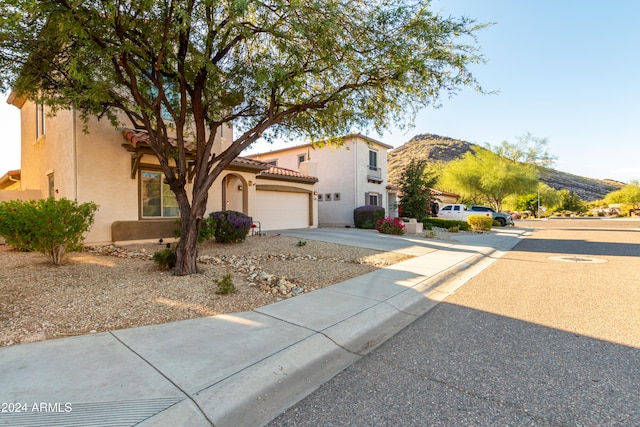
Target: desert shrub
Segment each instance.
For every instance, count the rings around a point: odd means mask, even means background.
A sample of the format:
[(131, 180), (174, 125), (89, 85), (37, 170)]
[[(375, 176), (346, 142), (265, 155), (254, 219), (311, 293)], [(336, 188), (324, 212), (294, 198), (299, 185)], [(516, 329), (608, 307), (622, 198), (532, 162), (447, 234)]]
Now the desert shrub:
[(357, 228), (370, 229), (374, 229), (378, 221), (384, 219), (385, 211), (383, 207), (372, 205), (368, 205), (366, 206), (362, 206), (354, 209), (354, 223)]
[(484, 231), (491, 230), (492, 226), (494, 222), (493, 218), (482, 215), (472, 215), (467, 218), (467, 222), (470, 224), (471, 230), (478, 231)]
[(399, 218), (395, 218), (387, 217), (377, 221), (375, 229), (381, 233), (386, 234), (399, 235), (403, 235), (405, 232), (405, 223)]
[(80, 250), (83, 245), (84, 233), (88, 231), (94, 221), (95, 213), (98, 207), (95, 203), (89, 202), (80, 204), (65, 198), (59, 199), (49, 198), (36, 201), (11, 201), (0, 203), (0, 233), (5, 239), (8, 244), (20, 250), (33, 251), (45, 254), (54, 265), (61, 265), (67, 252)]
[(226, 210), (212, 213), (210, 214), (215, 240), (221, 243), (231, 243), (244, 241), (248, 233), (251, 228), (252, 222), (251, 218), (237, 211)]
[(168, 247), (163, 250), (153, 253), (152, 259), (157, 266), (161, 269), (166, 270), (171, 270), (175, 267), (177, 258), (175, 249)]
[(450, 220), (441, 218), (429, 217), (425, 217), (422, 221), (424, 226), (429, 223), (433, 227), (437, 227), (447, 229), (457, 226), (461, 230), (466, 231), (470, 230), (470, 225), (466, 221)]
[[(208, 240), (211, 240), (215, 235), (215, 224), (212, 218), (208, 217), (209, 218), (203, 218), (198, 238), (198, 243), (202, 243)], [(176, 238), (180, 238), (181, 234), (181, 220), (179, 219), (174, 222), (179, 227), (175, 230), (174, 234)]]
[(223, 295), (227, 295), (235, 292), (236, 289), (233, 283), (230, 272), (228, 272), (220, 279), (212, 279), (213, 283), (218, 286), (218, 291), (217, 289), (216, 294)]

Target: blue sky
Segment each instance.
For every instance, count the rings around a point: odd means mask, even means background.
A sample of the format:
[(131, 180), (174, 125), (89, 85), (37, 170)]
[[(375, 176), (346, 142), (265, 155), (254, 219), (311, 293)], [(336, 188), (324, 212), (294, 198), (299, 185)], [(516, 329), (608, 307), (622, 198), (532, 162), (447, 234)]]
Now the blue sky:
[[(471, 68), (485, 90), (500, 91), (493, 95), (482, 95), (470, 90), (464, 90), (451, 100), (444, 99), (441, 108), (424, 110), (417, 116), (414, 128), (404, 132), (392, 129), (384, 135), (368, 134), (395, 147), (403, 144), (417, 134), (431, 133), (476, 143), (496, 145), (505, 140), (515, 142), (517, 137), (529, 132), (538, 138), (548, 138), (550, 152), (557, 157), (555, 169), (588, 177), (616, 179), (625, 182), (640, 177), (640, 58), (638, 54), (640, 3), (634, 0), (599, 2), (588, 0), (433, 0), (432, 8), (448, 16), (469, 16), (480, 22), (496, 22), (493, 26), (479, 32), (478, 43), (489, 63)], [(2, 101), (0, 107), (0, 124), (3, 130), (0, 145), (0, 175), (11, 169), (19, 169), (19, 125), (18, 110)], [(251, 152), (282, 148), (283, 144), (256, 143)]]

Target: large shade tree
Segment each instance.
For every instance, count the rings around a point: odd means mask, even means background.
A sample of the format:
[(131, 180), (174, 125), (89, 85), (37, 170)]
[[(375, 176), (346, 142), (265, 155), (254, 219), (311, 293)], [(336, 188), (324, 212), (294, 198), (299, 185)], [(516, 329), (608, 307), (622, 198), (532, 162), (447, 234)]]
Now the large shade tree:
[[(49, 105), (50, 111), (73, 107), (85, 117), (107, 117), (117, 126), (127, 125), (148, 133), (149, 145), (157, 157), (170, 189), (176, 194), (182, 227), (177, 253), (176, 274), (196, 273), (197, 237), (206, 208), (208, 189), (229, 163), (260, 137), (270, 138), (299, 136), (320, 139), (359, 130), (382, 130), (390, 123), (396, 126), (410, 124), (417, 109), (437, 105), (442, 96), (451, 95), (467, 85), (481, 91), (468, 67), (483, 62), (474, 38), (482, 26), (470, 19), (444, 17), (432, 12), (428, 0), (328, 0), (318, 1), (272, 0), (3, 0), (0, 4), (0, 89)], [(234, 126), (234, 141), (222, 152), (214, 150), (214, 138), (224, 124)], [(196, 160), (191, 195), (186, 189), (189, 155)]]

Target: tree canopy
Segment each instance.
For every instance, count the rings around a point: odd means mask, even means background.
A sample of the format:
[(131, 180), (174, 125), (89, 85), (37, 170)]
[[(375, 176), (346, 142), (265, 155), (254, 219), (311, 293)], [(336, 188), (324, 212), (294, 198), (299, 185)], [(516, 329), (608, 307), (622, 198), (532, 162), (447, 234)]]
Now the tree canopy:
[[(195, 255), (198, 232), (206, 207), (208, 188), (231, 161), (260, 137), (301, 136), (317, 141), (356, 130), (382, 130), (390, 123), (400, 127), (410, 124), (416, 111), (427, 106), (437, 106), (442, 96), (452, 95), (465, 86), (481, 90), (468, 67), (484, 61), (473, 38), (483, 26), (468, 18), (443, 17), (431, 11), (429, 1), (395, 0), (337, 0), (315, 1), (283, 0), (165, 0), (161, 1), (99, 0), (4, 0), (0, 5), (0, 89), (46, 104), (50, 110), (73, 108), (85, 117), (108, 117), (115, 126), (126, 125), (148, 132), (149, 145), (158, 159), (167, 182), (178, 201), (182, 227), (175, 274), (196, 272)], [(215, 136), (224, 125), (234, 126), (234, 141), (220, 153), (213, 150)], [(196, 160), (191, 198), (187, 195), (188, 155)]]
[(429, 169), (427, 160), (418, 160), (412, 159), (401, 175), (399, 186), (402, 192), (399, 205), (400, 210), (403, 216), (415, 218), (420, 221), (428, 215), (434, 198), (431, 191), (437, 180), (437, 176)]
[(634, 206), (640, 206), (640, 181), (636, 180), (631, 180), (627, 185), (620, 189), (612, 192), (606, 195), (603, 201), (608, 204), (630, 204)]
[(505, 140), (499, 146), (491, 148), (493, 152), (508, 159), (523, 163), (528, 163), (538, 166), (551, 167), (557, 158), (557, 157), (550, 154), (548, 150), (548, 146), (549, 142), (547, 138), (542, 138), (536, 137), (530, 133), (517, 137), (517, 143), (511, 143)]
[(502, 203), (506, 196), (531, 193), (536, 190), (538, 183), (538, 175), (534, 166), (530, 164), (520, 163), (498, 155), (486, 149), (476, 146), (472, 152), (465, 153), (462, 158), (453, 161), (445, 166), (441, 180), (444, 186), (462, 195), (463, 199), (471, 200), (475, 203), (487, 203), (499, 212), (502, 208)]

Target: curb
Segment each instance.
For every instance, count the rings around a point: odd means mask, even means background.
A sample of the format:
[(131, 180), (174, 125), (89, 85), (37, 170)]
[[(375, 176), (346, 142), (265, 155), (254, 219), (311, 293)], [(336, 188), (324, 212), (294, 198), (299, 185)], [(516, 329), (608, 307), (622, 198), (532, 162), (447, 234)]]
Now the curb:
[[(260, 426), (268, 423), (345, 369), (362, 358), (436, 306), (448, 296), (499, 258), (505, 252), (492, 247), (483, 250), (407, 290), (357, 314), (339, 324), (315, 333), (292, 346), (275, 353), (258, 363), (192, 397), (200, 406), (214, 407), (214, 411), (206, 413), (216, 427)], [(166, 413), (163, 422), (184, 424), (184, 418), (167, 418)], [(364, 332), (361, 326), (353, 334), (354, 325), (369, 324)], [(335, 339), (336, 329), (343, 333), (342, 340)]]

